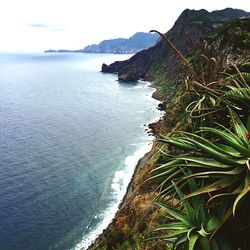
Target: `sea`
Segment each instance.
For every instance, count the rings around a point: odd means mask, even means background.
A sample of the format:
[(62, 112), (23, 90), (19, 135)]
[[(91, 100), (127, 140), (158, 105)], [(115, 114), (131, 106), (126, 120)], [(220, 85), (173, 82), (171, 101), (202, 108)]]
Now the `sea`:
[(158, 120), (161, 114), (157, 108), (158, 102), (152, 98), (153, 88), (144, 82), (126, 83), (118, 82), (115, 74), (100, 73), (102, 62), (108, 63), (127, 59), (132, 55), (65, 53), (1, 53), (0, 58), (0, 250), (56, 250), (81, 249), (85, 250), (108, 225), (114, 216), (125, 194), (138, 160), (146, 154), (152, 147), (153, 136), (148, 135), (148, 123)]

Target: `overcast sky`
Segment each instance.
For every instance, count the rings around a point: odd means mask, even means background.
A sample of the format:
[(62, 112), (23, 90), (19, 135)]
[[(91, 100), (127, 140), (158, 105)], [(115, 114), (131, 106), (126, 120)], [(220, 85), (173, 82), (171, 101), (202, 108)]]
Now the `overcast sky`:
[(198, 9), (204, 8), (210, 11), (230, 7), (242, 9), (250, 12), (250, 3), (246, 0), (173, 0), (171, 1), (163, 0), (66, 0), (0, 0), (0, 51), (42, 51), (48, 49), (79, 49), (89, 44), (97, 43), (105, 39), (109, 39), (121, 37), (128, 37), (139, 31), (143, 31), (147, 32), (152, 29), (156, 29), (162, 32), (166, 32), (173, 26), (174, 22), (185, 8)]

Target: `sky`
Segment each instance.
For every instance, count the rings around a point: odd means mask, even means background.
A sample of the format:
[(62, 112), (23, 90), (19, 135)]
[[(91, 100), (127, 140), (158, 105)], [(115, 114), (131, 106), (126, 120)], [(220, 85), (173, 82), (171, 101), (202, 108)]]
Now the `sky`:
[(139, 31), (147, 32), (152, 29), (155, 29), (165, 33), (171, 28), (178, 17), (184, 9), (204, 9), (211, 11), (231, 7), (250, 11), (250, 2), (246, 0), (174, 0), (172, 1), (162, 0), (71, 0), (0, 0), (0, 52), (23, 51), (43, 51), (47, 49), (80, 49), (90, 44), (102, 42), (102, 40), (122, 37), (127, 38)]

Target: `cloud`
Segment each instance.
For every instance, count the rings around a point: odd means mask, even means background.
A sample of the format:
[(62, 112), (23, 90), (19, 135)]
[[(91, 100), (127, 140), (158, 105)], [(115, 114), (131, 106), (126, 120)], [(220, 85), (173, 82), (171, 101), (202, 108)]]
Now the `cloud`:
[(61, 31), (65, 30), (65, 28), (54, 25), (49, 24), (37, 23), (29, 23), (28, 26), (30, 28), (41, 29), (45, 29), (53, 31)]
[(43, 28), (47, 29), (51, 27), (50, 26), (45, 24), (37, 23), (32, 23), (27, 25), (32, 28)]

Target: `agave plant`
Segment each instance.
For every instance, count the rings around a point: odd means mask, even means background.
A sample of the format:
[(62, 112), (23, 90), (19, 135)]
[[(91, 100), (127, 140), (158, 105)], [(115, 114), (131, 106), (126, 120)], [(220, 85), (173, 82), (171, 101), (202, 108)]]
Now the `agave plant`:
[[(184, 200), (181, 207), (180, 205), (176, 208), (170, 206), (159, 202), (158, 204), (161, 208), (165, 209), (167, 213), (171, 216), (171, 222), (158, 227), (153, 231), (159, 231), (163, 232), (167, 231), (167, 234), (151, 238), (152, 239), (163, 239), (167, 241), (174, 242), (174, 249), (185, 249), (192, 250), (196, 249), (203, 250), (227, 250), (232, 249), (222, 241), (211, 237), (216, 228), (220, 225), (220, 221), (218, 217), (210, 215), (209, 209), (205, 206), (203, 198), (196, 196), (188, 200)], [(199, 190), (193, 178), (188, 180), (189, 186), (191, 190), (195, 191)], [(185, 199), (185, 196), (179, 188), (178, 188), (173, 181), (173, 185), (178, 195), (178, 198), (181, 200)]]
[[(250, 73), (244, 72), (240, 72), (237, 66), (234, 65), (228, 66), (228, 68), (219, 73), (214, 64), (216, 65), (216, 58), (207, 59), (208, 69), (207, 68), (208, 73), (204, 76), (204, 73), (202, 73), (202, 81), (198, 82), (197, 80), (192, 78), (188, 78), (185, 83), (188, 89), (196, 93), (196, 99), (187, 106), (186, 111), (192, 119), (192, 123), (193, 131), (196, 131), (198, 127), (206, 126), (212, 123), (211, 117), (214, 117), (213, 121), (220, 118), (226, 117), (228, 107), (244, 115), (249, 114), (250, 108)], [(226, 72), (231, 66), (237, 73), (229, 75)], [(213, 64), (209, 61), (215, 62)], [(211, 72), (213, 70), (216, 72)], [(204, 55), (201, 56), (205, 57)]]
[[(172, 185), (164, 185), (170, 180), (174, 178), (178, 178), (178, 183), (184, 183), (189, 178), (198, 178), (204, 180), (204, 186), (198, 190), (187, 195), (186, 198), (190, 198), (198, 195), (209, 194), (209, 202), (217, 198), (229, 195), (236, 195), (233, 203), (232, 210), (234, 216), (238, 204), (250, 190), (250, 132), (250, 117), (247, 125), (248, 129), (244, 126), (235, 112), (231, 111), (230, 112), (234, 132), (218, 124), (218, 128), (204, 127), (195, 134), (187, 132), (177, 132), (177, 137), (170, 139), (161, 140), (178, 148), (187, 152), (187, 153), (171, 156), (171, 160), (165, 164), (153, 170), (154, 175), (149, 179), (163, 178), (161, 186), (165, 187), (160, 192), (168, 194), (174, 190)], [(181, 169), (192, 169), (192, 174), (182, 177)], [(206, 139), (199, 135), (200, 132), (205, 133), (209, 133), (214, 140)]]

